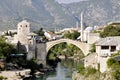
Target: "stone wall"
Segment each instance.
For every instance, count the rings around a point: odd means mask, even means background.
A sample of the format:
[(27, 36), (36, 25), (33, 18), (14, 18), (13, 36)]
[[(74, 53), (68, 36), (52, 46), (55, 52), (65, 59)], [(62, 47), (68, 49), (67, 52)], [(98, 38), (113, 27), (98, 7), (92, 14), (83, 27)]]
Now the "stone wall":
[(44, 43), (40, 43), (38, 44), (37, 45), (37, 52), (36, 56), (38, 61), (38, 65), (39, 64), (43, 63), (41, 64), (46, 65), (46, 53), (47, 55), (46, 48), (46, 44)]
[(88, 44), (92, 44), (96, 42), (96, 41), (100, 39), (99, 33), (89, 33), (88, 38), (88, 42), (87, 40)]

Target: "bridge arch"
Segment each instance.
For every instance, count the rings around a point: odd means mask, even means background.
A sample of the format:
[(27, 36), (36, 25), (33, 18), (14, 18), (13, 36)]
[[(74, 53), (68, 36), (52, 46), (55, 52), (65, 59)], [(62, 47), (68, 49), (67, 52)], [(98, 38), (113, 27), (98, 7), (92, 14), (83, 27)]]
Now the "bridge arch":
[(68, 39), (58, 39), (60, 40), (51, 41), (46, 43), (46, 52), (47, 50), (46, 57), (48, 52), (53, 46), (55, 46), (57, 44), (63, 43), (64, 42), (72, 44), (76, 46), (80, 49), (81, 49), (81, 50), (85, 56), (86, 55), (89, 53), (89, 45), (86, 43), (74, 40)]

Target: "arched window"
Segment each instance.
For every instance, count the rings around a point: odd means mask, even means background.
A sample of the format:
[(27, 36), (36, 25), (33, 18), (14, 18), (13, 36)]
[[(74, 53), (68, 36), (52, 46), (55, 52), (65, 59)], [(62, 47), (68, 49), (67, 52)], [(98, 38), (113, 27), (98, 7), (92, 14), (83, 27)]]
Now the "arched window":
[(27, 25), (26, 26), (27, 28)]

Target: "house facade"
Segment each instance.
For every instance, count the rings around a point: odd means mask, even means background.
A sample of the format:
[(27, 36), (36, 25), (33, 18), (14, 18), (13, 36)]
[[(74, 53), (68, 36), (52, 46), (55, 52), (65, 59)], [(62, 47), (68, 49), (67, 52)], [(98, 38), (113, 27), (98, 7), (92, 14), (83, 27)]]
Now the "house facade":
[(116, 36), (114, 37), (110, 37), (102, 38), (98, 41), (96, 43), (96, 51), (98, 58), (97, 59), (99, 60), (97, 60), (100, 65), (100, 71), (103, 72), (107, 71), (107, 63), (106, 63), (110, 56), (113, 54), (118, 53), (116, 52), (120, 50), (120, 36)]

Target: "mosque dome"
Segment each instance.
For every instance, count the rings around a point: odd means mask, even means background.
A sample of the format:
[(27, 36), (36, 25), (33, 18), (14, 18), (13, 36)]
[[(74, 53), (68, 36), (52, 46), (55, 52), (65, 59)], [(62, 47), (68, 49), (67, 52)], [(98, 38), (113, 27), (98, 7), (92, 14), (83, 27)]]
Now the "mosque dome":
[(94, 30), (94, 28), (92, 27), (88, 27), (84, 30), (87, 31), (89, 31), (90, 32)]

